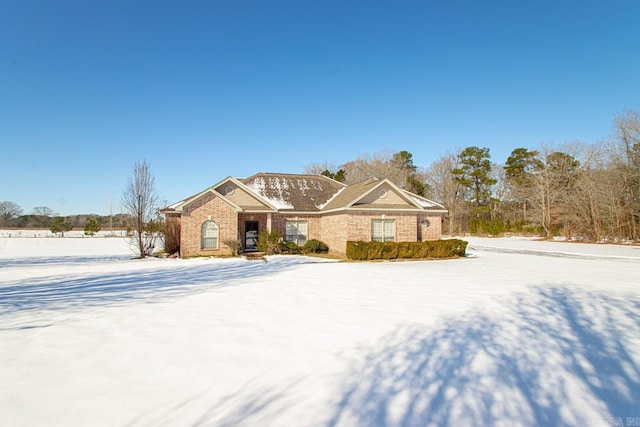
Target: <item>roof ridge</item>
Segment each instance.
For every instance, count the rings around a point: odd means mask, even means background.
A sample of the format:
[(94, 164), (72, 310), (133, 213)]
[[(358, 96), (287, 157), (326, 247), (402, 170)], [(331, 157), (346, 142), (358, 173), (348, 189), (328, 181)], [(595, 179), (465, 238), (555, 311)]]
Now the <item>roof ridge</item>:
[(277, 175), (296, 176), (323, 176), (315, 174), (297, 173), (277, 172), (258, 172), (254, 174), (251, 176), (260, 175)]

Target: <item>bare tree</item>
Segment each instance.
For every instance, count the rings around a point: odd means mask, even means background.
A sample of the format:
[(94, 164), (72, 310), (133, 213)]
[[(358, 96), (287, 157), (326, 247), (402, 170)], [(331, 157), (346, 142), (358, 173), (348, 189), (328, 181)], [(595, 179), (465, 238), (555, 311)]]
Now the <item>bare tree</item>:
[(538, 151), (531, 151), (525, 148), (520, 147), (513, 150), (507, 159), (503, 168), (505, 175), (505, 189), (504, 198), (502, 206), (508, 211), (505, 216), (513, 220), (513, 225), (517, 231), (528, 228), (530, 220), (529, 213), (530, 199), (535, 196), (535, 174), (536, 170), (540, 170), (542, 166)]
[(629, 236), (633, 239), (640, 239), (640, 133), (640, 117), (638, 111), (627, 111), (614, 118), (614, 133), (613, 168), (624, 185), (621, 193), (624, 203), (627, 227)]
[(37, 222), (39, 227), (50, 227), (53, 222), (53, 218), (57, 214), (50, 208), (43, 206), (33, 208), (33, 212), (34, 218)]
[(465, 212), (464, 197), (464, 190), (460, 184), (454, 178), (452, 171), (458, 167), (458, 158), (456, 154), (450, 152), (443, 155), (429, 166), (430, 167), (420, 172), (425, 176), (425, 180), (428, 190), (427, 196), (432, 199), (441, 203), (448, 209), (449, 213), (447, 218), (445, 218), (448, 228), (448, 234), (451, 235), (461, 232), (463, 228), (462, 223), (462, 218)]
[(137, 248), (141, 257), (151, 255), (154, 249), (158, 230), (156, 230), (157, 217), (159, 210), (159, 198), (149, 164), (144, 160), (134, 162), (133, 171), (123, 192), (122, 197), (123, 210), (134, 219), (134, 238), (137, 244)]
[(530, 199), (532, 209), (539, 218), (539, 222), (548, 238), (561, 230), (564, 232), (565, 237), (570, 237), (575, 217), (575, 198), (580, 196), (577, 192), (577, 183), (581, 173), (580, 162), (576, 159), (581, 148), (580, 144), (565, 144), (561, 147), (543, 146), (540, 150), (540, 160), (535, 169), (533, 180), (533, 191)]
[(312, 175), (321, 175), (325, 171), (337, 171), (339, 168), (334, 164), (327, 161), (316, 163), (308, 164), (310, 165), (305, 166), (304, 173)]
[(406, 171), (398, 168), (394, 161), (394, 153), (388, 150), (379, 152), (375, 154), (364, 154), (353, 160), (340, 166), (345, 172), (347, 184), (352, 184), (373, 177), (382, 179), (387, 178), (397, 185), (403, 186), (406, 181)]
[(6, 226), (14, 219), (22, 214), (23, 212), (22, 208), (16, 203), (11, 201), (4, 201), (0, 203), (0, 225)]
[(575, 234), (580, 237), (594, 241), (598, 241), (615, 231), (608, 229), (609, 219), (607, 213), (607, 185), (609, 181), (602, 154), (603, 150), (599, 146), (582, 144), (580, 151), (581, 159), (581, 167), (576, 176), (576, 180), (571, 192), (566, 198), (573, 208), (570, 216), (567, 221), (572, 227)]

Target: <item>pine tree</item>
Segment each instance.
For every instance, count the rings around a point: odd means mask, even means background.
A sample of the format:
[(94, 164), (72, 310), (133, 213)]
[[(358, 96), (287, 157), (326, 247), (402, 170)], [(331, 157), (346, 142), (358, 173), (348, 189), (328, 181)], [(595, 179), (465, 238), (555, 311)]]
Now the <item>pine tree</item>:
[(50, 229), (50, 231), (54, 234), (61, 233), (61, 236), (64, 237), (64, 233), (65, 231), (69, 231), (72, 229), (71, 225), (67, 222), (65, 218), (61, 217), (56, 217), (53, 224)]
[(515, 148), (507, 159), (504, 167), (506, 178), (509, 182), (518, 186), (530, 183), (533, 174), (536, 168), (540, 168), (542, 166), (541, 162), (538, 158), (538, 151), (530, 151), (525, 148)]
[(92, 217), (88, 219), (84, 228), (84, 234), (87, 235), (92, 236), (101, 230), (100, 229), (97, 219), (93, 217)]
[(490, 158), (489, 148), (480, 148), (475, 146), (471, 146), (464, 149), (458, 156), (458, 162), (459, 166), (452, 171), (454, 180), (471, 191), (472, 197), (473, 211), (478, 219), (484, 213), (490, 210), (491, 194), (492, 186), (496, 184), (497, 180), (491, 177), (492, 169)]
[(327, 169), (326, 169), (320, 174), (322, 175), (330, 178), (335, 180), (339, 182), (345, 182), (346, 177), (345, 176), (345, 172), (343, 169), (339, 169), (338, 171), (334, 173)]
[(525, 148), (515, 148), (507, 159), (503, 168), (505, 172), (505, 176), (508, 189), (511, 199), (522, 213), (516, 216), (516, 223), (526, 224), (531, 200), (535, 195), (536, 190), (535, 187), (536, 171), (540, 171), (543, 166), (542, 162), (539, 158), (539, 151), (531, 151)]

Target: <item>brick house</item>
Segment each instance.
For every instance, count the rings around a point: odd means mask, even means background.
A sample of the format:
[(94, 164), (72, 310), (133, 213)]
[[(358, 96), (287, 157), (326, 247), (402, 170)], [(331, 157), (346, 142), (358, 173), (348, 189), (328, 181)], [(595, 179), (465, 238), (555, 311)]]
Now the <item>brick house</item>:
[(178, 225), (181, 257), (226, 255), (232, 252), (226, 242), (239, 241), (244, 251), (255, 250), (258, 232), (276, 230), (281, 233), (285, 241), (293, 241), (301, 245), (311, 239), (322, 240), (333, 254), (345, 256), (346, 241), (416, 241), (441, 239), (442, 217), (448, 211), (441, 205), (400, 188), (387, 179), (370, 178), (355, 184), (347, 185), (321, 175), (259, 173), (247, 178), (241, 179), (229, 177), (199, 193), (163, 209), (168, 225)]

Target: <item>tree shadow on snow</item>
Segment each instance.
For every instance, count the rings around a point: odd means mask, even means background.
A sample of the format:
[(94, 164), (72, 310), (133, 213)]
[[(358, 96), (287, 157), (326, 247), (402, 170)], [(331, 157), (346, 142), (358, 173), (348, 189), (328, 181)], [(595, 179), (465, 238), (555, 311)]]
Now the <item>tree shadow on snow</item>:
[(31, 279), (5, 283), (0, 289), (0, 316), (14, 313), (47, 309), (52, 310), (119, 303), (138, 300), (156, 301), (165, 298), (191, 294), (211, 289), (237, 284), (242, 280), (271, 275), (309, 261), (299, 257), (283, 258), (266, 263), (242, 260), (234, 260), (220, 263), (216, 262), (179, 267), (169, 268), (159, 263), (157, 270), (132, 271), (120, 273), (105, 273), (72, 278), (61, 276), (38, 279)]
[(0, 258), (0, 266), (5, 268), (12, 267), (40, 267), (50, 265), (73, 265), (91, 263), (119, 262), (132, 259), (132, 255), (87, 255), (85, 256), (60, 256), (38, 257), (8, 258)]
[(539, 289), (536, 298), (522, 297), (514, 308), (516, 315), (499, 321), (483, 314), (462, 320), (453, 319), (435, 331), (415, 326), (405, 328), (386, 338), (355, 367), (328, 426), (516, 425), (557, 426), (591, 425), (614, 421), (610, 418), (640, 416), (640, 350), (637, 346), (640, 327), (640, 302), (610, 297), (604, 294), (559, 288)]
[[(610, 297), (605, 294), (552, 286), (521, 297), (508, 317), (494, 317), (484, 314), (452, 318), (437, 329), (416, 325), (402, 328), (382, 339), (377, 346), (356, 361), (346, 377), (338, 395), (328, 403), (333, 412), (326, 413), (319, 409), (317, 424), (329, 427), (348, 426), (484, 426), (491, 425), (528, 426), (625, 425), (626, 417), (640, 417), (640, 349), (637, 344), (640, 327), (640, 301)], [(200, 416), (193, 426), (282, 425), (282, 415), (296, 406), (300, 396), (313, 391), (313, 378), (298, 378), (293, 382), (256, 387), (249, 384), (226, 399), (218, 401)], [(160, 413), (163, 420), (181, 418), (181, 410), (170, 408)], [(154, 425), (137, 420), (129, 425)]]

